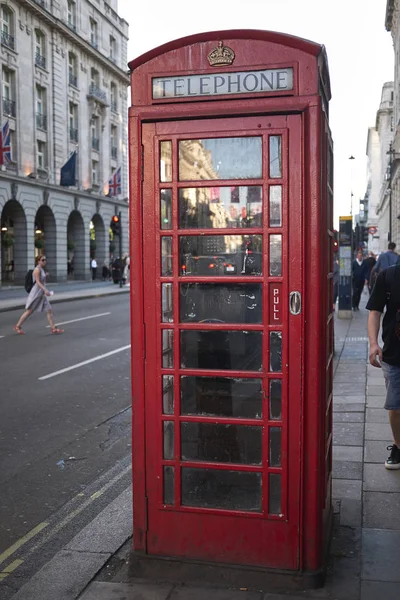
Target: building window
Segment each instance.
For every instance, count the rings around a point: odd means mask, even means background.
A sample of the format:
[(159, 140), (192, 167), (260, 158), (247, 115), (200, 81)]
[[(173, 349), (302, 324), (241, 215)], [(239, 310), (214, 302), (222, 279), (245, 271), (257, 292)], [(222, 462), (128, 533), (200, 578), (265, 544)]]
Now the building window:
[(46, 53), (45, 42), (46, 42), (44, 34), (39, 30), (35, 30), (35, 64), (39, 66), (44, 69), (46, 68)]
[(69, 137), (70, 141), (74, 142), (78, 142), (78, 106), (72, 102), (69, 102)]
[(118, 141), (118, 130), (117, 126), (113, 125), (111, 127), (111, 157), (113, 160), (117, 160), (118, 156), (117, 139)]
[(45, 169), (46, 167), (46, 146), (45, 142), (38, 140), (37, 143), (37, 165), (39, 169)]
[(68, 55), (69, 59), (68, 65), (69, 73), (69, 84), (75, 87), (77, 87), (78, 79), (78, 65), (77, 58), (75, 54), (71, 52), (70, 51)]
[(94, 19), (90, 18), (90, 42), (93, 47), (97, 48), (98, 44), (98, 25), (96, 21)]
[(76, 28), (76, 3), (72, 0), (68, 0), (67, 6), (68, 16), (68, 25), (71, 29), (75, 30)]
[(110, 89), (110, 98), (111, 110), (114, 112), (118, 112), (117, 95), (117, 88), (115, 84), (116, 83), (111, 82)]
[(3, 4), (1, 7), (1, 44), (15, 50), (14, 29), (14, 16), (12, 11), (7, 5)]
[(40, 86), (36, 86), (36, 127), (47, 132), (46, 102), (46, 89)]
[(92, 150), (99, 152), (100, 147), (99, 132), (99, 118), (97, 117), (93, 117), (91, 123), (91, 144)]
[(98, 162), (99, 161), (92, 160), (92, 185), (93, 187), (97, 187), (99, 184)]
[(15, 118), (16, 116), (16, 107), (14, 99), (14, 73), (3, 67), (2, 74), (2, 99), (3, 115), (9, 116)]
[(116, 40), (111, 34), (109, 39), (110, 41), (110, 60), (114, 62), (115, 64), (116, 60)]

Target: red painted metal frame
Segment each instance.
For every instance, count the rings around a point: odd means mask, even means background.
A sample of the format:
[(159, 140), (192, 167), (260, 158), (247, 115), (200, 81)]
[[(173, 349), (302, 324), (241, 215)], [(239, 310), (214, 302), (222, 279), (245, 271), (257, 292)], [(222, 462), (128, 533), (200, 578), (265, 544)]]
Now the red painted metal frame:
[[(141, 171), (154, 170), (154, 136), (162, 136), (163, 126), (170, 137), (180, 129), (179, 119), (202, 119), (240, 115), (244, 122), (253, 115), (301, 115), (302, 129), (294, 144), (290, 145), (290, 166), (302, 173), (295, 199), (300, 212), (301, 228), (291, 228), (287, 257), (298, 283), (297, 288), (303, 294), (303, 313), (300, 345), (303, 371), (299, 381), (300, 417), (300, 464), (297, 483), (300, 493), (298, 525), (299, 545), (298, 564), (292, 568), (303, 570), (317, 570), (324, 564), (323, 551), (328, 539), (331, 519), (330, 493), (331, 477), (331, 417), (333, 324), (331, 312), (331, 297), (327, 283), (332, 276), (329, 260), (328, 239), (332, 230), (331, 198), (327, 192), (328, 149), (331, 144), (326, 107), (330, 98), (329, 79), (324, 48), (311, 42), (273, 32), (251, 31), (230, 31), (205, 33), (175, 41), (155, 49), (130, 63), (132, 74), (132, 105), (129, 122), (131, 211), (130, 216), (131, 246), (132, 384), (133, 404), (134, 546), (137, 551), (148, 552), (148, 545), (156, 542), (147, 535), (146, 454), (152, 447), (145, 424), (149, 416), (145, 402), (145, 365), (155, 358), (144, 340), (149, 338), (145, 316), (151, 309), (144, 278), (142, 256), (147, 243), (154, 243), (154, 235), (144, 227), (143, 207), (151, 192), (143, 187)], [(203, 58), (211, 47), (222, 38), (227, 46), (234, 46), (237, 57), (234, 70), (252, 70), (255, 56), (259, 65), (261, 55), (269, 57), (264, 67), (277, 63), (298, 64), (296, 95), (245, 98), (209, 99), (197, 98), (191, 102), (154, 103), (151, 99), (151, 89), (148, 83), (152, 76), (162, 76), (172, 72), (197, 73), (205, 70)], [(260, 546), (274, 544), (277, 550), (277, 567), (285, 567), (281, 556), (283, 539), (260, 539), (256, 531), (253, 541)], [(220, 519), (231, 518), (220, 511), (214, 511), (210, 527), (204, 534), (214, 537)], [(179, 556), (190, 557), (196, 540), (188, 541)], [(289, 346), (289, 365), (300, 349)], [(142, 144), (146, 146), (145, 165), (142, 160)], [(264, 303), (264, 313), (268, 315), (268, 304)], [(167, 523), (169, 511), (164, 510)], [(237, 526), (233, 516), (232, 527)], [(284, 305), (283, 324), (286, 318)], [(207, 537), (201, 540), (207, 545)], [(234, 229), (235, 234), (244, 233)]]

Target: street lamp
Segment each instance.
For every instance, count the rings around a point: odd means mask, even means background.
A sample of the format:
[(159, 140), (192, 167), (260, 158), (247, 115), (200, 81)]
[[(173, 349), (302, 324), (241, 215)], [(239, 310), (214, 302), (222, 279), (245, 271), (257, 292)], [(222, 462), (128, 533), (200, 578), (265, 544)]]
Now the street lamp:
[[(351, 195), (350, 214), (351, 218), (353, 215), (353, 191), (352, 187), (353, 187), (352, 168), (350, 170), (350, 181)], [(352, 154), (348, 159), (352, 161), (356, 159), (355, 158)]]
[(392, 181), (393, 159), (394, 151), (392, 142), (390, 142), (389, 149), (387, 153), (389, 156), (389, 186), (387, 190), (389, 197), (389, 221), (388, 238), (388, 242), (392, 242)]

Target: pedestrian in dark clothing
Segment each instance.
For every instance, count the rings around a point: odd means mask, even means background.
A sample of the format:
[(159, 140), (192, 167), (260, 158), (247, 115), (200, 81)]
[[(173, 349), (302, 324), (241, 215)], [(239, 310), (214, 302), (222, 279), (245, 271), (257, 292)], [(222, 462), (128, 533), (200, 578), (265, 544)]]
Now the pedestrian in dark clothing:
[(372, 269), (375, 267), (376, 263), (376, 258), (374, 253), (370, 252), (368, 256), (365, 260), (366, 265), (367, 263), (368, 270), (367, 279), (367, 283), (369, 291), (369, 293), (371, 293), (373, 285), (370, 284), (371, 278)]
[(388, 244), (388, 250), (380, 254), (378, 260), (376, 264), (376, 270), (378, 273), (383, 270), (397, 263), (399, 256), (395, 251), (396, 245), (393, 241)]
[[(375, 367), (382, 368), (385, 380), (387, 393), (384, 408), (389, 411), (389, 420), (393, 437), (393, 445), (386, 447), (390, 451), (390, 455), (385, 462), (385, 468), (390, 469), (400, 469), (400, 317), (400, 265), (388, 267), (379, 274), (366, 307), (370, 312), (368, 320), (368, 332), (370, 348), (369, 357), (370, 364)], [(386, 311), (383, 321), (382, 337), (384, 344), (382, 349), (378, 343), (378, 337), (382, 314), (386, 307)]]
[(109, 279), (109, 269), (106, 261), (105, 260), (102, 269), (102, 280), (105, 281)]
[(368, 268), (367, 265), (363, 259), (363, 254), (362, 250), (358, 250), (356, 258), (353, 262), (352, 267), (352, 281), (353, 285), (352, 298), (352, 307), (354, 311), (359, 310), (359, 305), (362, 291), (367, 279)]

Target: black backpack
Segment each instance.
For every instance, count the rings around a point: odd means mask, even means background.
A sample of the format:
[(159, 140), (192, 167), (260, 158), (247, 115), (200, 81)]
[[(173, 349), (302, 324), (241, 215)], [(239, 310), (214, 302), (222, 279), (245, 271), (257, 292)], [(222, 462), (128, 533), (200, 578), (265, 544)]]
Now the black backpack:
[(24, 286), (27, 293), (30, 293), (31, 290), (35, 284), (35, 283), (33, 280), (33, 269), (29, 269), (25, 277), (25, 281)]

